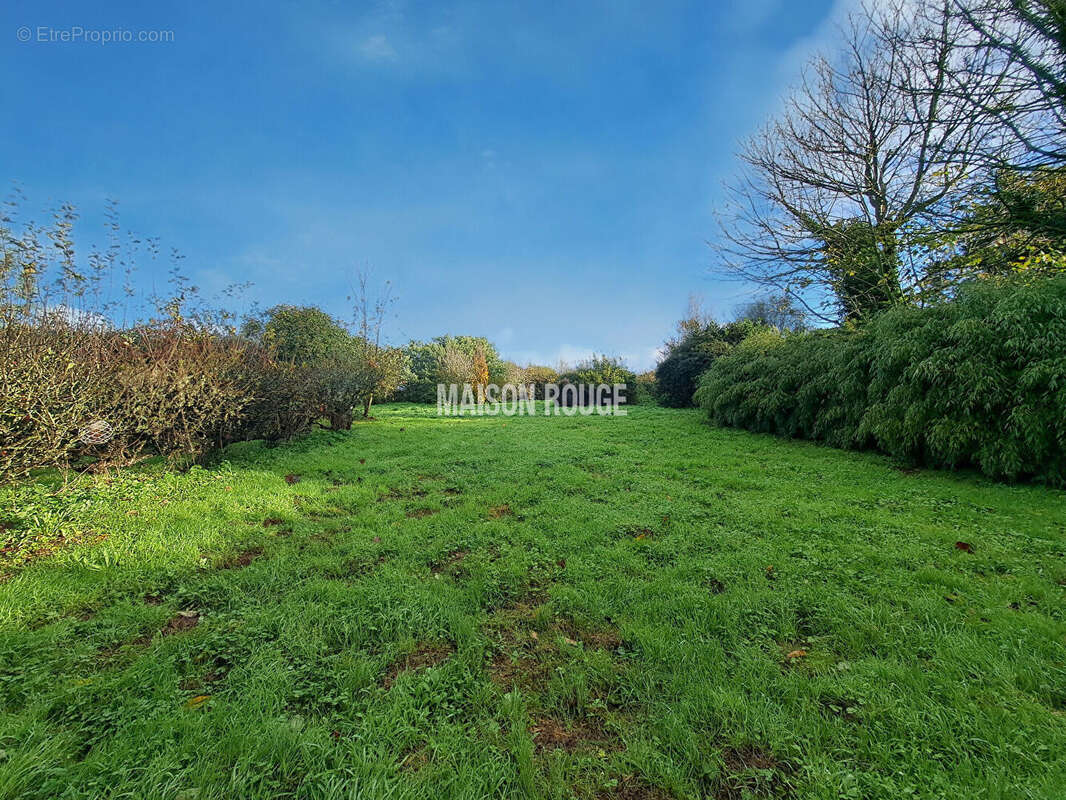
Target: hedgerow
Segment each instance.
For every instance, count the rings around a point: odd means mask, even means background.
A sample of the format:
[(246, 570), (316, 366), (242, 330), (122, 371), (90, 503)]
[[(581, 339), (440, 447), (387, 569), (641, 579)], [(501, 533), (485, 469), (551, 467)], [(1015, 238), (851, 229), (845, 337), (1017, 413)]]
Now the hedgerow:
[[(104, 255), (94, 251), (83, 264), (76, 259), (72, 237), (75, 209), (64, 205), (49, 225), (18, 224), (0, 215), (0, 482), (19, 479), (40, 468), (97, 468), (127, 464), (153, 454), (189, 463), (230, 442), (253, 438), (280, 440), (302, 433), (324, 419), (334, 429), (350, 428), (358, 405), (368, 417), (373, 398), (389, 396), (408, 374), (405, 353), (381, 343), (381, 325), (389, 300), (367, 301), (366, 280), (361, 278), (356, 307), (357, 330), (352, 331), (315, 307), (277, 306), (263, 316), (246, 319), (239, 332), (234, 313), (206, 308), (176, 264), (167, 296), (152, 298), (152, 308), (127, 303), (137, 294), (130, 282), (137, 252), (124, 252), (117, 242), (117, 221), (108, 225), (113, 244)], [(124, 285), (116, 290), (113, 279), (124, 275)]]
[(787, 335), (764, 331), (754, 334), (721, 358), (702, 376), (696, 401), (714, 423), (854, 448), (872, 447), (909, 462), (949, 468), (974, 467), (992, 477), (1009, 479), (1034, 478), (1058, 486), (1066, 485), (1066, 277), (1035, 279), (1017, 278), (974, 282), (963, 287), (955, 300), (925, 308), (902, 307), (889, 310), (861, 329), (842, 329)]

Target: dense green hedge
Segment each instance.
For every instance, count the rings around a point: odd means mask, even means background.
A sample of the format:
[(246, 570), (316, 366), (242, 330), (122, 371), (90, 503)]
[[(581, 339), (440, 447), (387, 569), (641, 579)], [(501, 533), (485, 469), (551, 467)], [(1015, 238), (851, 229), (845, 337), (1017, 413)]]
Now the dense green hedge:
[(911, 462), (948, 467), (972, 466), (997, 478), (1035, 478), (1059, 486), (1066, 486), (1066, 277), (1035, 280), (984, 281), (965, 286), (954, 301), (920, 309), (909, 307), (890, 310), (860, 330), (835, 330), (783, 336), (769, 332), (756, 333), (716, 361), (702, 378), (695, 399), (715, 423), (819, 441), (842, 447), (873, 447)]

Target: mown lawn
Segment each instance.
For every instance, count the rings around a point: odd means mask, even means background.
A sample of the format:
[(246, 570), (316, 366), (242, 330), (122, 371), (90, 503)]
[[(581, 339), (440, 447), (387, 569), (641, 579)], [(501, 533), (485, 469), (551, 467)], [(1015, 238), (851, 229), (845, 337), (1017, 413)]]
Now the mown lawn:
[(236, 445), (217, 466), (176, 475), (148, 465), (50, 499), (43, 484), (2, 495), (7, 579), (0, 587), (0, 795), (7, 797), (247, 798), (260, 797), (901, 798), (1066, 798), (1066, 495), (1039, 487), (997, 485), (973, 476), (901, 469), (882, 458), (708, 427), (696, 412), (638, 408), (625, 417), (437, 419), (433, 408), (392, 405), (348, 434), (323, 433), (282, 448)]

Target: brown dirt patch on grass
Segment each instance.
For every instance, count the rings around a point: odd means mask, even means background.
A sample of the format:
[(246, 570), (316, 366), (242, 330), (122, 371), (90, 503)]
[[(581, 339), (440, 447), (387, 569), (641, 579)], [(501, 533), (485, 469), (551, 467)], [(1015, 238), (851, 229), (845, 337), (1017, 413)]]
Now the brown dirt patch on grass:
[(423, 518), (437, 514), (440, 510), (439, 509), (425, 508), (421, 508), (407, 511), (405, 515), (409, 518)]
[(596, 796), (597, 800), (670, 800), (671, 796), (660, 788), (652, 786), (643, 780), (634, 776), (630, 775), (622, 777), (615, 787), (599, 792)]
[(609, 629), (588, 629), (580, 627), (571, 620), (559, 620), (552, 627), (563, 634), (568, 643), (580, 643), (587, 648), (614, 651), (621, 647), (623, 639), (617, 630)]
[(763, 798), (785, 798), (794, 796), (788, 777), (792, 770), (790, 766), (781, 762), (767, 749), (752, 744), (739, 747), (728, 746), (721, 751), (726, 773), (718, 778), (713, 787), (711, 797), (715, 800), (741, 800), (752, 797)]
[(400, 762), (400, 768), (405, 772), (412, 773), (416, 773), (429, 764), (431, 760), (430, 752), (425, 747), (419, 747), (404, 754)]
[(558, 749), (570, 752), (588, 749), (602, 749), (617, 746), (613, 736), (603, 728), (602, 721), (594, 717), (564, 723), (550, 716), (536, 716), (530, 729), (536, 751), (541, 753)]
[(464, 549), (458, 549), (448, 553), (442, 558), (434, 561), (429, 564), (432, 575), (439, 575), (448, 571), (452, 571), (469, 555), (469, 551)]
[(389, 666), (381, 684), (385, 689), (389, 689), (396, 681), (401, 673), (418, 671), (437, 666), (447, 660), (455, 651), (454, 646), (449, 643), (437, 642), (423, 642), (418, 645), (415, 650), (398, 659)]
[[(539, 695), (548, 685), (555, 670), (572, 661), (576, 654), (567, 652), (567, 646), (614, 651), (622, 645), (622, 639), (615, 630), (585, 630), (567, 620), (545, 620), (539, 604), (523, 599), (503, 608), (492, 616), (486, 625), (485, 632), (494, 645), (486, 669), (489, 679), (503, 691), (519, 690)], [(609, 694), (609, 686), (589, 686), (591, 695), (606, 701)]]
[(198, 612), (192, 611), (179, 611), (174, 617), (169, 620), (161, 633), (165, 636), (180, 633), (191, 629), (197, 627), (200, 621), (200, 616)]
[(237, 569), (246, 567), (263, 554), (263, 547), (253, 547), (240, 552), (229, 557), (220, 565), (220, 569)]
[(377, 499), (378, 502), (392, 501), (413, 498), (419, 498), (424, 497), (428, 494), (425, 490), (417, 487), (409, 488), (390, 487), (388, 491), (379, 495)]
[(330, 577), (353, 579), (363, 577), (369, 574), (377, 568), (386, 563), (388, 559), (384, 553), (374, 558), (354, 558), (345, 560), (339, 570), (329, 572)]
[(508, 516), (513, 516), (514, 513), (509, 504), (506, 503), (501, 505), (490, 508), (489, 513), (489, 518), (494, 519), (499, 519)]
[(193, 676), (184, 678), (179, 685), (182, 690), (188, 692), (201, 690), (221, 680), (222, 674), (212, 668), (201, 676), (197, 677)]

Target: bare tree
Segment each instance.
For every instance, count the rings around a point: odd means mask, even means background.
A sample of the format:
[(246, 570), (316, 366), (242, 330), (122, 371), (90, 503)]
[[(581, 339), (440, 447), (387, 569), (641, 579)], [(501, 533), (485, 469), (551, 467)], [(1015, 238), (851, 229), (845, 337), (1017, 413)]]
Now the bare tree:
[(390, 282), (386, 281), (383, 289), (373, 299), (368, 287), (369, 277), (364, 271), (358, 275), (358, 285), (353, 288), (353, 295), (349, 298), (354, 304), (354, 323), (353, 340), (357, 356), (352, 376), (358, 386), (358, 395), (363, 407), (363, 418), (369, 418), (373, 398), (391, 394), (404, 379), (408, 370), (408, 361), (403, 349), (388, 346), (383, 339), (385, 321), (395, 301)]
[[(952, 205), (976, 178), (980, 155), (987, 146), (988, 128), (976, 122), (971, 102), (948, 89), (963, 53), (957, 46), (966, 22), (942, 7), (941, 13), (915, 16), (902, 0), (852, 15), (844, 28), (841, 53), (814, 58), (780, 115), (746, 143), (739, 155), (747, 168), (744, 178), (731, 188), (732, 206), (723, 221), (724, 244), (718, 250), (727, 271), (790, 296), (819, 319), (858, 318), (913, 296), (921, 278), (921, 261), (912, 236), (924, 223)], [(985, 75), (970, 88), (973, 94), (994, 94), (996, 82)]]
[[(952, 0), (950, 13), (961, 20), (974, 36), (962, 36), (963, 47), (970, 52), (969, 69), (956, 71), (953, 89), (958, 96), (968, 101), (977, 112), (1006, 131), (1015, 146), (1004, 153), (996, 153), (998, 163), (1015, 167), (1066, 166), (1066, 3), (1062, 0)], [(999, 77), (999, 91), (991, 95), (968, 92), (977, 71)]]
[(808, 327), (805, 312), (794, 303), (788, 296), (781, 294), (769, 294), (751, 300), (741, 305), (736, 311), (734, 317), (735, 321), (749, 321), (776, 328), (781, 331), (802, 331)]

